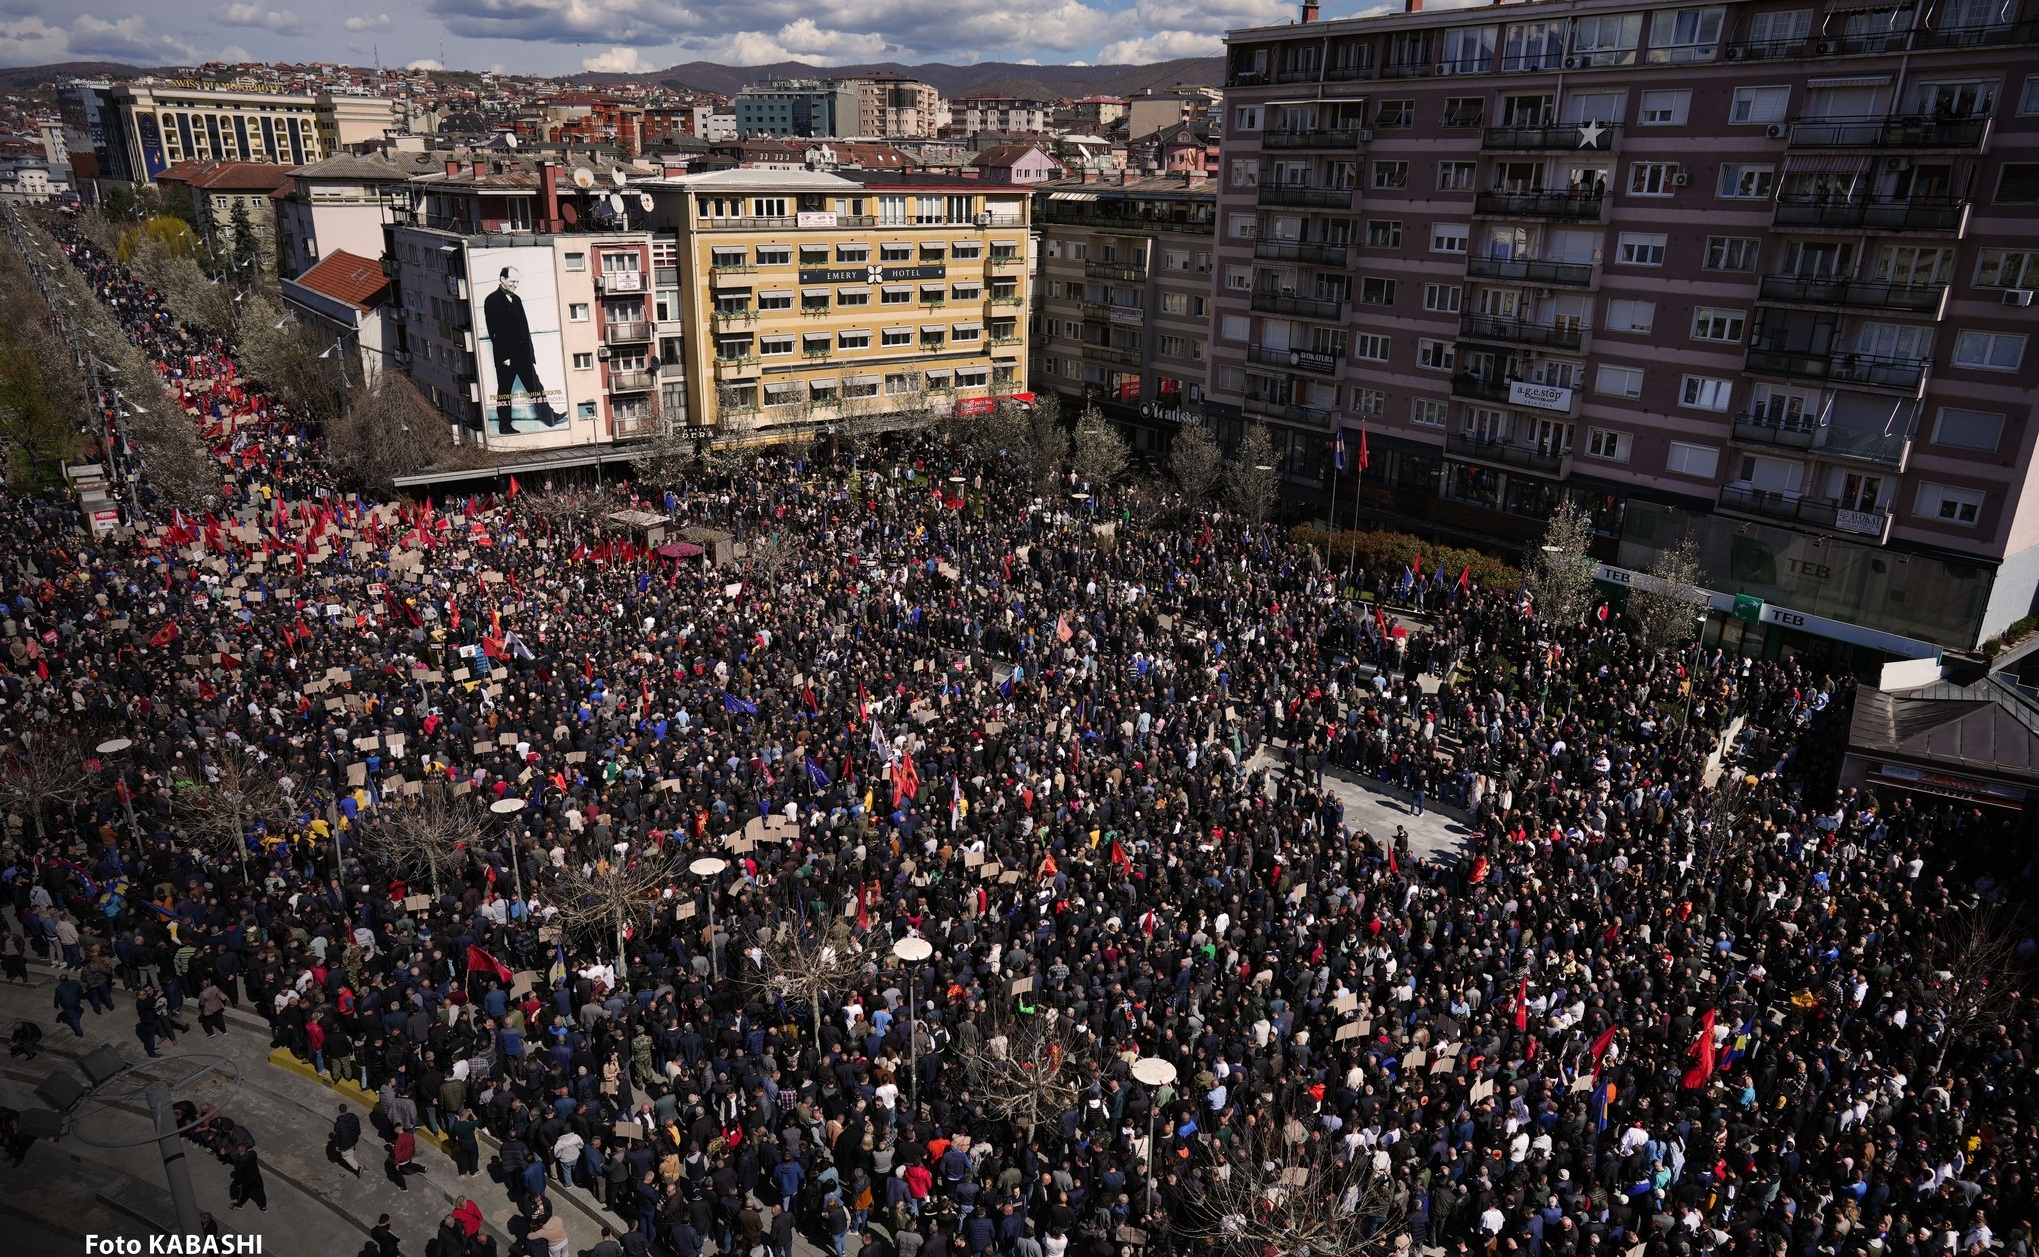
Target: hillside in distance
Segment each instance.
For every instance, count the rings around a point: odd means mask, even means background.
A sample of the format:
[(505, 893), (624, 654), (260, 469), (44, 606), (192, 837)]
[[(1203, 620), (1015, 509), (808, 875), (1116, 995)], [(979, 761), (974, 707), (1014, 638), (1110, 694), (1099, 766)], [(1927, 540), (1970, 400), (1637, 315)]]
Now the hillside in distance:
[(585, 73), (572, 76), (572, 81), (593, 87), (652, 82), (732, 96), (747, 84), (777, 78), (858, 77), (895, 74), (931, 84), (946, 97), (999, 93), (1033, 100), (1096, 95), (1134, 96), (1150, 88), (1158, 92), (1179, 84), (1215, 85), (1223, 82), (1222, 57), (1180, 59), (1143, 65), (1030, 65), (1006, 62), (988, 62), (971, 65), (879, 63), (823, 66), (793, 60), (740, 68), (700, 60), (637, 74)]

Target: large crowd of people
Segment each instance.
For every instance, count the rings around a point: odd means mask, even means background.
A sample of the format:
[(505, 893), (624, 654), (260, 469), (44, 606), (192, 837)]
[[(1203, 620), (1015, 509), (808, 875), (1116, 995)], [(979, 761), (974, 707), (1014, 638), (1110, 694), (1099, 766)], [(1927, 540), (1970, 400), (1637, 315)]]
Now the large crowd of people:
[[(15, 747), (131, 738), (132, 750), (83, 767), (93, 788), (10, 828), (10, 950), (65, 970), (51, 1034), (89, 1009), (134, 1007), (145, 1046), (244, 1007), (314, 1069), (372, 1090), (398, 1181), (417, 1130), (444, 1137), (466, 1183), (493, 1175), (529, 1218), (534, 1252), (565, 1252), (554, 1197), (576, 1192), (611, 1216), (613, 1252), (791, 1254), (796, 1241), (881, 1257), (1114, 1257), (1131, 1251), (1292, 1253), (1278, 1227), (1315, 1193), (1346, 1218), (1308, 1251), (1659, 1257), (2031, 1257), (2039, 1110), (2029, 969), (1966, 972), (2000, 935), (2030, 936), (2031, 855), (2015, 819), (1950, 801), (1837, 791), (1853, 681), (1707, 648), (1637, 649), (1617, 614), (1550, 625), (1518, 595), (1437, 572), (1334, 574), (1276, 530), (1219, 513), (1072, 507), (936, 432), (865, 449), (766, 454), (680, 482), (583, 489), (524, 483), (487, 496), (373, 503), (332, 476), (315, 433), (238, 374), (229, 344), (194, 329), (67, 222), (47, 225), (64, 254), (150, 358), (219, 461), (219, 500), (187, 515), (142, 499), (121, 537), (88, 537), (68, 502), (6, 494), (4, 714)], [(1466, 818), (1462, 850), (1426, 855), (1345, 815), (1339, 775)], [(735, 538), (734, 556), (672, 557), (606, 518), (632, 506)], [(379, 835), (423, 814), (466, 834), (457, 851), (426, 860)], [(854, 961), (813, 997), (769, 980), (807, 948)], [(498, 1251), (466, 1212), (433, 1239), (439, 1257)], [(590, 918), (573, 898), (604, 877), (644, 892)], [(331, 1147), (351, 1169), (365, 1132), (343, 1115)]]

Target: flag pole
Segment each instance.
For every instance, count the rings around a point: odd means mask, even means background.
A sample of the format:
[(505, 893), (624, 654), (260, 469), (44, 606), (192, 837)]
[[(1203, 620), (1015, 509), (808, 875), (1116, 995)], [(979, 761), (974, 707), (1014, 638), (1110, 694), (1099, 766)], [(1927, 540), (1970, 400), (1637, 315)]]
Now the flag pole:
[[(1327, 511), (1327, 540), (1325, 557), (1328, 566), (1335, 564), (1335, 552), (1336, 503), (1339, 481), (1342, 477), (1344, 458), (1343, 430), (1341, 425), (1334, 431), (1334, 452), (1330, 502)], [(1343, 582), (1334, 582), (1334, 587)]]

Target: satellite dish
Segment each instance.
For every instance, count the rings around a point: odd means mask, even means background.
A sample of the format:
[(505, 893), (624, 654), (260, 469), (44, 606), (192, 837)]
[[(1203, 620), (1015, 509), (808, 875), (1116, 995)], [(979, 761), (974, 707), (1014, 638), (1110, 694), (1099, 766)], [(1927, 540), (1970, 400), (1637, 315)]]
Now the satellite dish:
[(628, 182), (628, 178), (625, 172), (619, 169), (612, 169), (611, 176), (613, 183), (619, 188), (626, 186)]
[(579, 215), (578, 207), (571, 203), (565, 203), (560, 206), (561, 219), (570, 226), (577, 223)]
[(613, 213), (620, 216), (624, 213), (624, 202), (620, 193), (610, 193), (607, 199), (608, 204)]
[(643, 211), (648, 212), (653, 211), (654, 205), (652, 196), (646, 192), (640, 192), (638, 195), (638, 204)]
[(592, 171), (586, 167), (578, 167), (573, 171), (572, 180), (576, 187), (585, 190), (591, 188), (594, 182), (594, 176)]
[(503, 134), (503, 139), (505, 147), (511, 149), (517, 148), (519, 143), (518, 138), (514, 132), (507, 132)]

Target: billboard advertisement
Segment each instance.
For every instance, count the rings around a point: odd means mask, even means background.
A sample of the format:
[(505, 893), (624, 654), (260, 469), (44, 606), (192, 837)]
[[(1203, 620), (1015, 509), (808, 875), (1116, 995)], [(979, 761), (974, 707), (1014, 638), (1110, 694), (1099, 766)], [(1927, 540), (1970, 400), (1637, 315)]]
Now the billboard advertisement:
[(506, 436), (538, 433), (566, 426), (569, 416), (565, 392), (566, 369), (552, 251), (545, 247), (476, 248), (469, 253), (469, 291), (481, 297), (482, 318), (477, 350), (483, 426), (490, 436)]

